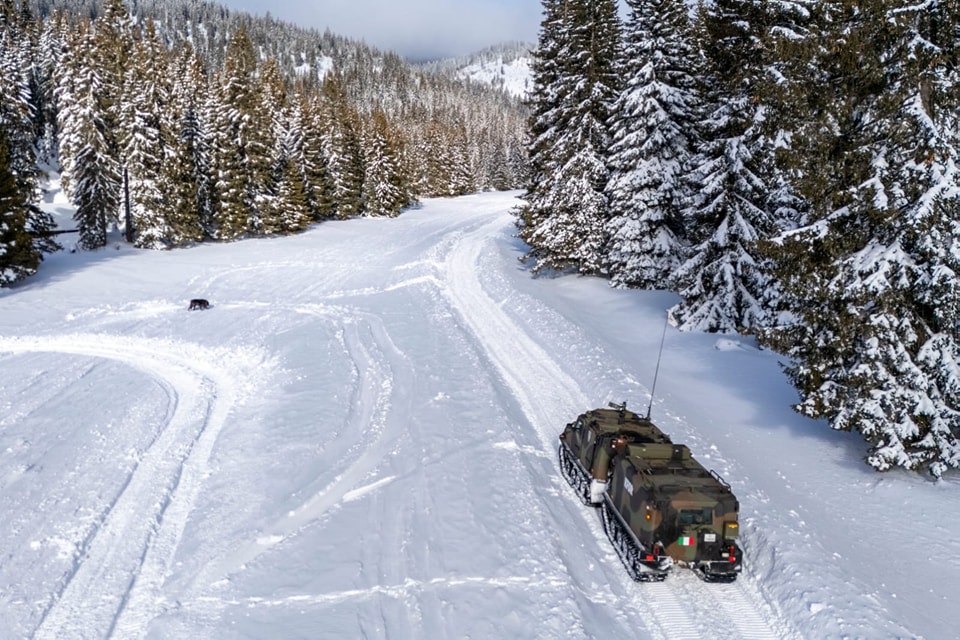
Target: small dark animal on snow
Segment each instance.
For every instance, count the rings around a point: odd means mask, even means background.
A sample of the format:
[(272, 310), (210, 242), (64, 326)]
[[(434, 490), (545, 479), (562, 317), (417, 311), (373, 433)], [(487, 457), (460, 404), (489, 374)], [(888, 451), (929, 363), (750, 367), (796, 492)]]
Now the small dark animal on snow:
[(188, 310), (194, 310), (198, 309), (201, 310), (205, 310), (209, 308), (209, 302), (205, 299), (191, 299)]

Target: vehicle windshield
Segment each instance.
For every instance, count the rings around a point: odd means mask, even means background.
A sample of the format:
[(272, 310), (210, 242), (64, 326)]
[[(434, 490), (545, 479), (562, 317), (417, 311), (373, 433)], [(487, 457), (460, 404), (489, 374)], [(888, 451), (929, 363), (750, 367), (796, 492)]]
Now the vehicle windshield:
[(685, 509), (679, 511), (678, 520), (678, 524), (682, 526), (685, 525), (708, 524), (712, 523), (712, 516), (713, 518), (712, 508), (708, 507), (699, 509)]

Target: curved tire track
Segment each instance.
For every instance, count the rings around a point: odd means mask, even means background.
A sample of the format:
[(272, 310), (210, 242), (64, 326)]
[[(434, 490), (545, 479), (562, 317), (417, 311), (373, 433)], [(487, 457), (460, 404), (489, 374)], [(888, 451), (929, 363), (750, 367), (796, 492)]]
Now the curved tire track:
[(264, 375), (263, 361), (257, 352), (218, 351), (180, 343), (105, 335), (84, 334), (0, 340), (0, 352), (12, 353), (43, 352), (63, 353), (119, 361), (148, 373), (164, 388), (169, 399), (168, 420), (141, 456), (114, 502), (102, 514), (95, 529), (82, 544), (78, 560), (54, 597), (33, 635), (36, 639), (139, 637), (148, 622), (162, 610), (161, 587), (206, 474), (213, 446), (231, 410), (255, 375)]
[[(377, 464), (392, 451), (393, 442), (401, 435), (391, 424), (391, 414), (399, 392), (394, 380), (409, 377), (409, 365), (401, 351), (394, 345), (378, 317), (354, 311), (344, 317), (348, 318), (341, 327), (341, 342), (354, 367), (353, 394), (348, 404), (356, 408), (342, 432), (357, 435), (355, 441), (338, 457), (345, 461), (332, 480), (275, 523), (257, 539), (230, 550), (207, 564), (193, 582), (199, 594), (188, 596), (202, 602), (224, 605), (209, 591), (224, 584), (223, 580), (278, 544), (309, 526), (358, 490), (358, 486), (375, 471)], [(294, 311), (314, 315), (328, 315), (323, 309), (297, 306)]]

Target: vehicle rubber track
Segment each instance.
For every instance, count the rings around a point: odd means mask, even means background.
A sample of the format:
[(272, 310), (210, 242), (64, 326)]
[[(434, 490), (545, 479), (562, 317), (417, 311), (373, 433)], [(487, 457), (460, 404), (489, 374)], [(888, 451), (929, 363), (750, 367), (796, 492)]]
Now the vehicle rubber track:
[(588, 506), (597, 506), (590, 501), (590, 480), (588, 475), (584, 471), (579, 463), (569, 450), (563, 443), (558, 446), (558, 460), (561, 473), (564, 478), (576, 492), (583, 503)]
[(605, 498), (600, 507), (601, 518), (604, 530), (618, 556), (632, 579), (638, 582), (659, 582), (664, 580), (669, 572), (653, 569), (644, 565), (640, 560), (641, 555), (646, 555), (647, 551), (639, 545), (619, 516), (611, 506), (609, 500)]

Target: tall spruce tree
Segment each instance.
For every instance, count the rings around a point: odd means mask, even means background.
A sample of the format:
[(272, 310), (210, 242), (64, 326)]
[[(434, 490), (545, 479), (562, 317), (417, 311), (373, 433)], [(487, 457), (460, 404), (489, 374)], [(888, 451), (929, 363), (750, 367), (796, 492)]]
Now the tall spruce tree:
[(431, 197), (461, 195), (470, 192), (472, 185), (471, 172), (466, 152), (466, 127), (460, 122), (443, 123), (435, 120), (426, 126), (423, 137), (423, 147), (418, 155), (423, 168), (423, 179), (420, 187), (423, 193)]
[(343, 219), (351, 218), (362, 214), (363, 179), (364, 172), (360, 117), (356, 110), (349, 102), (343, 77), (337, 72), (325, 76), (322, 93), (327, 114), (328, 127), (324, 139), (324, 154), (328, 160), (327, 164), (330, 174), (335, 218)]
[(64, 47), (65, 30), (63, 26), (64, 19), (62, 13), (58, 12), (40, 22), (37, 44), (31, 57), (34, 68), (37, 92), (36, 109), (34, 116), (37, 144), (38, 164), (47, 167), (55, 167), (58, 162), (58, 137), (59, 133), (57, 128), (56, 77)]
[(958, 150), (958, 53), (956, 41), (960, 20), (956, 3), (935, 1), (908, 6), (888, 0), (844, 1), (823, 2), (814, 46), (809, 47), (806, 65), (820, 73), (807, 75), (806, 100), (817, 109), (800, 137), (796, 182), (811, 204), (809, 225), (785, 239), (777, 268), (796, 324), (769, 333), (774, 342), (794, 359), (787, 371), (802, 396), (796, 410), (813, 418), (826, 418), (834, 429), (858, 430), (871, 446), (866, 461), (879, 471), (893, 468), (926, 469), (936, 477), (960, 465), (960, 349), (957, 342), (960, 259), (960, 183), (955, 166)]
[(165, 218), (171, 229), (171, 243), (176, 246), (200, 241), (212, 234), (212, 200), (214, 182), (208, 129), (202, 115), (208, 99), (209, 90), (201, 62), (192, 47), (184, 46), (177, 53), (172, 65), (170, 133), (168, 160), (161, 166), (160, 183), (166, 198)]
[(315, 90), (304, 87), (294, 105), (294, 116), (297, 122), (295, 129), (300, 134), (295, 140), (293, 150), (301, 172), (306, 191), (306, 197), (312, 220), (319, 221), (332, 217), (334, 210), (333, 193), (334, 189), (330, 167), (330, 160), (326, 152), (325, 138), (332, 125), (329, 121), (328, 111), (321, 106), (319, 93)]
[(0, 287), (7, 286), (35, 273), (42, 255), (36, 250), (32, 238), (27, 231), (29, 205), (17, 182), (16, 176), (13, 171), (12, 162), (5, 126), (0, 122)]
[[(270, 145), (267, 172), (263, 186), (255, 197), (255, 209), (258, 215), (256, 232), (266, 235), (302, 230), (310, 219), (306, 209), (305, 188), (301, 177), (294, 169), (292, 138), (297, 133), (289, 129), (292, 123), (287, 86), (275, 59), (267, 59), (260, 67), (258, 74), (260, 105), (264, 113), (264, 122), (270, 132), (265, 143)], [(294, 185), (290, 183), (291, 178), (300, 184)]]
[(520, 236), (531, 248), (527, 255), (537, 260), (537, 268), (574, 269), (582, 273), (602, 273), (602, 249), (604, 242), (604, 228), (609, 212), (605, 190), (608, 179), (607, 158), (611, 137), (608, 123), (621, 83), (618, 67), (621, 29), (616, 2), (610, 0), (560, 1), (547, 0), (544, 4), (544, 15), (534, 69), (532, 140), (530, 147), (532, 171), (520, 212)]
[(683, 301), (669, 312), (681, 330), (741, 332), (765, 326), (769, 312), (763, 297), (772, 281), (761, 257), (758, 243), (780, 231), (769, 202), (775, 175), (771, 174), (773, 146), (765, 125), (769, 105), (765, 92), (766, 76), (772, 63), (767, 52), (772, 4), (756, 0), (720, 0), (701, 7), (703, 46), (707, 71), (705, 75), (707, 111), (701, 127), (701, 152), (694, 158), (691, 178), (697, 192), (688, 215), (691, 250), (688, 260), (676, 271), (674, 283)]
[(366, 212), (371, 215), (395, 217), (402, 209), (411, 202), (402, 174), (402, 151), (398, 137), (393, 131), (383, 110), (377, 110), (372, 114), (367, 133), (365, 164), (366, 171), (363, 183), (364, 187), (364, 207)]
[(605, 266), (613, 285), (653, 289), (668, 288), (683, 257), (684, 213), (690, 197), (686, 176), (694, 149), (699, 102), (695, 77), (700, 66), (686, 4), (681, 0), (626, 0), (631, 12), (625, 27), (625, 41), (622, 64), (626, 85), (615, 106), (612, 119), (613, 137), (610, 161), (611, 177), (606, 189), (611, 205), (611, 217), (606, 226)]
[(211, 117), (214, 129), (215, 164), (218, 177), (216, 188), (218, 205), (214, 213), (215, 226), (214, 235), (218, 240), (231, 240), (250, 233), (272, 232), (265, 229), (262, 206), (270, 176), (273, 129), (270, 125), (270, 114), (260, 107), (261, 85), (257, 78), (259, 65), (256, 51), (245, 29), (241, 27), (231, 35), (223, 72)]
[[(25, 207), (21, 230), (34, 235), (33, 247), (28, 251), (27, 265), (42, 259), (43, 254), (60, 249), (50, 232), (55, 225), (51, 216), (38, 207), (40, 171), (37, 165), (37, 148), (38, 130), (43, 130), (34, 118), (37, 111), (43, 111), (41, 90), (36, 77), (36, 66), (34, 62), (36, 52), (29, 12), (21, 6), (22, 11), (8, 15), (8, 21), (0, 24), (0, 125), (4, 130), (7, 157), (7, 170), (11, 173), (20, 197), (9, 202), (23, 202)], [(2, 9), (13, 11), (12, 1)], [(26, 255), (19, 249), (16, 253), (22, 257)], [(14, 219), (20, 220), (19, 212)]]
[(16, 23), (0, 26), (0, 121), (5, 127), (10, 165), (25, 196), (32, 197), (31, 191), (36, 188), (38, 175), (34, 145), (36, 136), (33, 117), (37, 104), (36, 88), (31, 81), (32, 66), (29, 58), (33, 52), (29, 37)]
[[(124, 112), (128, 73), (132, 61), (134, 42), (134, 24), (123, 0), (103, 0), (103, 12), (94, 21), (92, 59), (86, 63), (98, 66), (99, 84), (97, 91), (97, 99), (101, 107), (105, 126), (101, 133), (105, 143), (105, 152), (117, 166), (117, 181), (103, 181), (100, 187), (112, 191), (102, 199), (114, 201), (118, 204), (115, 209), (106, 213), (112, 223), (125, 228), (131, 226), (128, 218), (129, 210), (124, 206), (129, 188), (127, 165), (125, 150), (126, 137), (132, 129), (132, 124), (124, 117), (130, 114)], [(126, 238), (131, 241), (133, 233), (128, 233)]]
[(148, 19), (141, 37), (134, 42), (125, 76), (120, 112), (123, 129), (119, 137), (124, 164), (124, 199), (130, 214), (123, 222), (128, 241), (134, 241), (137, 247), (160, 249), (176, 245), (176, 238), (167, 213), (168, 203), (162, 180), (163, 167), (169, 160), (170, 135), (171, 125), (169, 118), (171, 103), (166, 54), (159, 41), (152, 20)]
[(468, 126), (462, 118), (454, 117), (447, 126), (442, 129), (445, 151), (438, 156), (446, 163), (445, 180), (442, 186), (442, 195), (455, 196), (465, 195), (477, 190), (476, 176), (469, 152), (470, 143)]
[(543, 19), (541, 23), (538, 43), (531, 66), (533, 82), (528, 101), (531, 113), (528, 126), (529, 132), (528, 152), (529, 160), (529, 173), (518, 225), (529, 233), (536, 229), (549, 215), (546, 198), (552, 187), (552, 178), (557, 165), (557, 143), (555, 122), (566, 87), (562, 82), (562, 55), (567, 48), (566, 43), (569, 33), (566, 28), (565, 20), (567, 5), (563, 0), (543, 0)]
[(116, 155), (109, 104), (104, 101), (102, 68), (98, 63), (96, 43), (89, 23), (82, 23), (68, 43), (58, 81), (57, 94), (60, 107), (58, 114), (58, 125), (61, 132), (60, 143), (62, 174), (62, 183), (76, 208), (74, 217), (79, 229), (81, 248), (94, 249), (105, 246), (110, 225), (116, 224), (120, 201), (120, 166)]

